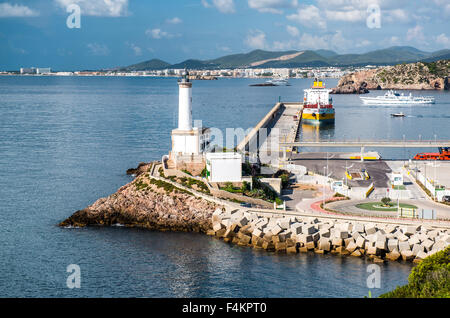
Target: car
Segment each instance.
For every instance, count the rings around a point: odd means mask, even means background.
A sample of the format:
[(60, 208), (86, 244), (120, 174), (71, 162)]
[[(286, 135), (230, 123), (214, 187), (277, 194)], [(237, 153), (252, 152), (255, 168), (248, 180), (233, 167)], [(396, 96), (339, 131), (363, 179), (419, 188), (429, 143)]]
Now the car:
[(450, 203), (450, 195), (445, 195), (447, 196), (443, 196), (442, 201), (445, 202)]
[(248, 203), (241, 203), (240, 205), (241, 207), (250, 208), (252, 207), (252, 204)]

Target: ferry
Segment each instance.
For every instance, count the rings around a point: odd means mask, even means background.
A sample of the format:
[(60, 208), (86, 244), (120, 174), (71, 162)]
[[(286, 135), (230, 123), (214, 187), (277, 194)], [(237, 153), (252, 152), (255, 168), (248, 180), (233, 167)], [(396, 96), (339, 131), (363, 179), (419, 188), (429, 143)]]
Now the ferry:
[(335, 110), (333, 106), (333, 101), (330, 95), (331, 90), (326, 88), (323, 82), (317, 79), (315, 79), (313, 86), (309, 89), (304, 90), (304, 102), (302, 118), (302, 122), (307, 124), (311, 124), (318, 125), (316, 124), (334, 123), (335, 119)]
[(392, 90), (390, 90), (382, 96), (370, 97), (360, 97), (363, 103), (367, 105), (395, 105), (402, 104), (400, 105), (423, 104), (434, 104), (435, 102), (434, 97), (428, 96), (422, 96), (416, 97), (412, 95), (412, 92), (408, 95), (400, 94)]
[(272, 84), (274, 86), (290, 86), (290, 85), (287, 79), (281, 78), (276, 78), (278, 79), (274, 79), (266, 81), (267, 84)]

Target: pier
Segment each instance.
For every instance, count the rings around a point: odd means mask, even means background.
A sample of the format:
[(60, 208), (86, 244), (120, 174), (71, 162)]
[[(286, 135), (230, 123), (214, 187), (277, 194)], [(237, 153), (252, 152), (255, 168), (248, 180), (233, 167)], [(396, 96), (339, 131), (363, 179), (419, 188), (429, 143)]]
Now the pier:
[[(250, 156), (256, 155), (257, 152), (262, 162), (265, 162), (266, 156), (271, 155), (272, 151), (279, 153), (284, 152), (291, 152), (293, 147), (288, 145), (295, 143), (297, 140), (302, 118), (303, 107), (303, 103), (277, 103), (249, 133), (240, 143), (237, 147), (237, 151), (246, 153)], [(275, 149), (275, 144), (271, 144), (274, 140), (278, 142)], [(265, 129), (267, 133), (260, 133)], [(279, 147), (283, 143), (283, 150)]]

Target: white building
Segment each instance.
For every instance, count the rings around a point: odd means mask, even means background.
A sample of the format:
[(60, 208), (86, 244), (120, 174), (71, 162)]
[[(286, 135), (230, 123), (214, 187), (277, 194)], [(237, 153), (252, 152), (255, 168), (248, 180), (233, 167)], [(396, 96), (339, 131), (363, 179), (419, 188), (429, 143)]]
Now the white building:
[(226, 152), (224, 153), (206, 153), (206, 165), (208, 180), (211, 182), (242, 182), (242, 157), (240, 154), (232, 152)]
[(51, 68), (37, 68), (36, 71), (37, 74), (50, 74), (51, 72)]
[(393, 172), (391, 176), (391, 184), (395, 186), (403, 186), (404, 184), (404, 178), (402, 173), (400, 172)]
[(20, 68), (20, 74), (36, 74), (36, 68), (32, 67), (33, 68)]

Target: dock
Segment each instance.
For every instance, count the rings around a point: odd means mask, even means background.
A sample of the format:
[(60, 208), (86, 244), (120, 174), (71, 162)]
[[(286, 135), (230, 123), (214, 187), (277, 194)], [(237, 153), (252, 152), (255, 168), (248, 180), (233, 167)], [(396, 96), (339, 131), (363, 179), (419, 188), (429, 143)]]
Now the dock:
[(266, 163), (279, 164), (272, 159), (276, 158), (277, 162), (280, 157), (283, 152), (286, 159), (286, 152), (292, 152), (295, 147), (285, 146), (281, 149), (279, 145), (283, 143), (291, 144), (297, 142), (302, 118), (303, 107), (303, 103), (277, 103), (237, 146), (237, 151), (242, 152), (251, 157), (259, 156), (262, 163)]

